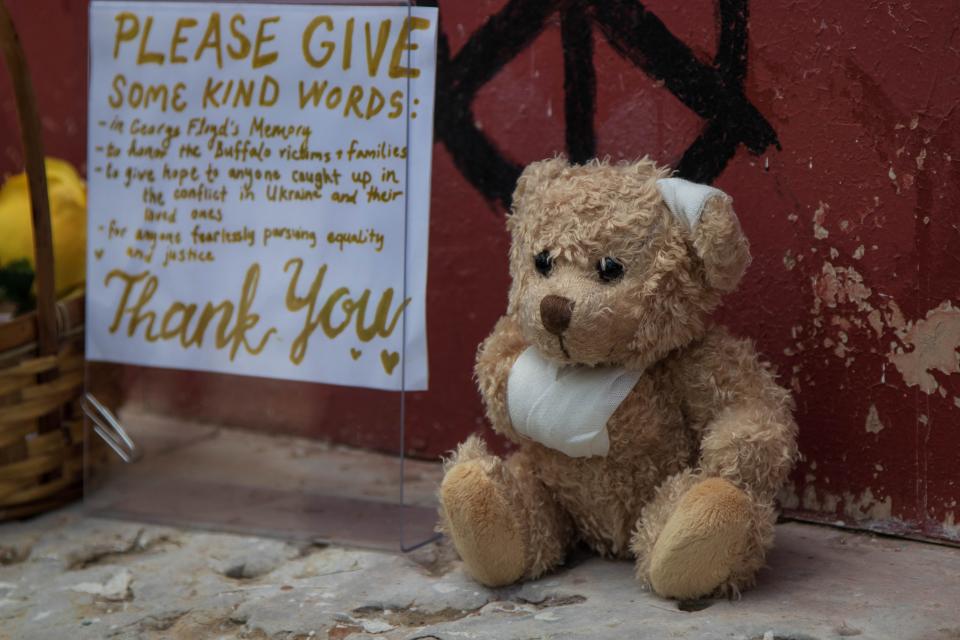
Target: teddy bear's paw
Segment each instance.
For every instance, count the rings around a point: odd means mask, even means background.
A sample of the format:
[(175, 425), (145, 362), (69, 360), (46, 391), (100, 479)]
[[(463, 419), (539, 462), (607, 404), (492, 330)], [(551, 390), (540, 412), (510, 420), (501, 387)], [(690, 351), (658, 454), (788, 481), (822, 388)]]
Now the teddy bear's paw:
[(503, 586), (518, 581), (525, 571), (525, 553), (520, 524), (512, 506), (506, 495), (487, 471), (485, 460), (471, 460), (457, 464), (446, 473), (440, 489), (440, 496), (445, 517), (445, 527), (468, 571), (478, 582), (491, 587)]
[(649, 581), (654, 591), (665, 598), (690, 599), (709, 595), (728, 583), (742, 558), (747, 545), (752, 515), (751, 500), (745, 493), (726, 480), (711, 478), (698, 483), (683, 495), (657, 539), (650, 556)]

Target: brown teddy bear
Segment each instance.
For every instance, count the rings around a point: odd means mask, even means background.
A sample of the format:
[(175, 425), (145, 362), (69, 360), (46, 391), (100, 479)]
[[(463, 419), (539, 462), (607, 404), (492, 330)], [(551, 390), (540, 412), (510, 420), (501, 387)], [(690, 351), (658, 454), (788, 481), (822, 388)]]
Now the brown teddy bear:
[(736, 339), (708, 319), (724, 294), (734, 290), (750, 260), (749, 248), (727, 195), (717, 189), (675, 178), (647, 158), (626, 165), (597, 161), (578, 166), (558, 157), (528, 165), (518, 181), (507, 226), (512, 236), (508, 309), (478, 351), (475, 373), (492, 428), (519, 446), (507, 459), (490, 454), (476, 435), (465, 441), (447, 463), (440, 493), (441, 529), (449, 535), (471, 575), (488, 587), (537, 577), (561, 564), (574, 543), (582, 541), (604, 556), (636, 558), (636, 576), (663, 597), (687, 599), (716, 593), (733, 594), (751, 585), (772, 543), (775, 518), (774, 499), (797, 455), (792, 399), (760, 361), (750, 341)]

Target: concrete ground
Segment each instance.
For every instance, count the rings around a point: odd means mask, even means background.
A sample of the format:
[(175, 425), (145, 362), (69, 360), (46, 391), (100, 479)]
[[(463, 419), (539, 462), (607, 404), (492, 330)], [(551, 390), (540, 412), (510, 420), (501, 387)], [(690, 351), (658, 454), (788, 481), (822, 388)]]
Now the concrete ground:
[(872, 640), (960, 640), (960, 549), (845, 532), (824, 527), (792, 523), (779, 525), (778, 544), (758, 586), (735, 601), (720, 600), (680, 603), (664, 600), (642, 590), (633, 579), (631, 565), (578, 554), (563, 570), (535, 582), (498, 590), (484, 589), (470, 580), (445, 543), (433, 544), (407, 555), (237, 535), (201, 532), (89, 517), (74, 507), (27, 522), (0, 526), (0, 638), (49, 639), (151, 638), (404, 639), (651, 638), (799, 640), (857, 637)]
[[(851, 638), (870, 640), (960, 640), (960, 549), (796, 523), (779, 524), (777, 545), (757, 587), (734, 601), (669, 602), (642, 590), (633, 577), (633, 565), (575, 553), (565, 568), (538, 581), (497, 590), (484, 589), (467, 577), (448, 544), (440, 540), (407, 554), (362, 550), (304, 540), (293, 542), (292, 531), (361, 541), (391, 540), (396, 532), (388, 527), (402, 521), (415, 538), (426, 538), (435, 519), (433, 496), (440, 473), (439, 464), (409, 461), (401, 471), (395, 459), (298, 440), (180, 424), (127, 420), (150, 455), (113, 479), (94, 501), (24, 522), (0, 525), (0, 640), (211, 638), (366, 640), (501, 640), (545, 638), (801, 640)], [(267, 531), (276, 537), (229, 534), (95, 517), (90, 509), (120, 509), (148, 521), (186, 522), (204, 518), (208, 527)], [(396, 493), (402, 470), (408, 509), (383, 508)], [(308, 493), (319, 485), (329, 489), (324, 497)], [(357, 505), (373, 506), (357, 517)]]

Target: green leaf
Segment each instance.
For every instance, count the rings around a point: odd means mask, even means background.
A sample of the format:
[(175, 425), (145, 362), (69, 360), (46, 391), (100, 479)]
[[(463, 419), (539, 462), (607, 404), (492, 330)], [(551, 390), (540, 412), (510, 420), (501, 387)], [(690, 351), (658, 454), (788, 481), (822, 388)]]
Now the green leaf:
[(27, 259), (20, 259), (0, 267), (0, 300), (11, 302), (17, 306), (17, 313), (22, 313), (31, 310), (35, 307), (35, 297), (32, 290), (35, 275), (32, 267)]

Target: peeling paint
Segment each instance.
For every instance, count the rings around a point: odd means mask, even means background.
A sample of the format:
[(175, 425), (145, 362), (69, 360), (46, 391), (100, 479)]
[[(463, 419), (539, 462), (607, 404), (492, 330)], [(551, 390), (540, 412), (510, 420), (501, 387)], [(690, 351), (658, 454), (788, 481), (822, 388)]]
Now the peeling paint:
[(897, 175), (892, 165), (891, 165), (888, 172), (888, 176), (895, 186), (897, 195), (900, 193), (900, 186), (897, 180)]
[(960, 523), (957, 523), (955, 519), (955, 515), (953, 511), (947, 511), (942, 525), (943, 533), (947, 536), (956, 540), (960, 540)]
[(864, 284), (863, 277), (852, 267), (837, 267), (826, 261), (822, 267), (820, 276), (814, 278), (813, 286), (815, 295), (815, 302), (814, 313), (819, 314), (821, 302), (830, 308), (834, 308), (843, 303), (849, 302), (855, 304), (860, 311), (869, 311), (873, 307), (867, 302), (872, 294), (871, 289)]
[(869, 433), (879, 434), (885, 427), (881, 421), (875, 404), (871, 404), (865, 422), (865, 430)]
[(843, 514), (855, 520), (883, 520), (892, 518), (892, 498), (888, 496), (883, 501), (874, 497), (872, 489), (868, 488), (858, 498), (850, 492), (843, 492)]
[[(800, 170), (812, 156), (820, 172), (828, 165), (831, 172), (797, 190), (775, 176), (771, 191), (785, 196), (776, 217), (799, 214), (799, 220), (780, 221), (765, 254), (768, 266), (757, 285), (742, 299), (746, 308), (729, 313), (731, 318), (751, 320), (773, 339), (769, 351), (778, 361), (783, 383), (795, 392), (802, 451), (820, 459), (820, 471), (802, 465), (790, 476), (795, 486), (782, 495), (803, 517), (824, 521), (844, 520), (855, 526), (898, 533), (912, 532), (945, 539), (942, 529), (948, 507), (953, 511), (948, 525), (959, 529), (960, 509), (942, 502), (947, 495), (960, 496), (960, 481), (954, 465), (960, 434), (960, 186), (958, 166), (959, 85), (929, 84), (896, 62), (907, 48), (882, 48), (866, 63), (866, 49), (860, 48), (843, 63), (844, 74), (817, 86), (826, 96), (833, 87), (851, 83), (836, 129), (823, 137), (831, 140), (850, 128), (850, 146), (834, 146), (830, 154), (809, 154), (802, 144), (779, 164)], [(802, 309), (753, 301), (770, 284), (779, 290), (803, 292)], [(809, 101), (790, 109), (780, 104), (778, 117), (816, 120)], [(922, 50), (933, 32), (916, 33), (916, 52)], [(781, 67), (770, 76), (785, 77)]]
[(849, 330), (854, 324), (857, 324), (857, 319), (853, 318), (853, 322), (849, 319), (839, 315), (835, 315), (831, 317), (831, 324), (839, 327), (844, 330), (840, 332), (840, 338), (845, 344), (847, 341), (845, 331)]
[(949, 375), (960, 371), (960, 354), (957, 350), (960, 345), (960, 309), (954, 307), (950, 300), (945, 302), (928, 312), (925, 319), (920, 320), (908, 327), (902, 339), (904, 345), (914, 347), (909, 351), (898, 349), (889, 353), (888, 358), (897, 368), (908, 386), (917, 386), (927, 394), (933, 393), (941, 387), (931, 372), (936, 371)]
[(829, 236), (829, 232), (823, 225), (827, 211), (830, 206), (820, 200), (817, 210), (814, 211), (813, 222), (814, 237), (817, 239), (824, 239)]
[(902, 338), (906, 330), (906, 321), (903, 314), (895, 300), (891, 299), (886, 302), (886, 309), (884, 315), (885, 323), (891, 328)]
[(875, 496), (872, 488), (867, 488), (858, 495), (848, 491), (837, 493), (821, 490), (811, 483), (804, 486), (802, 496), (798, 496), (795, 485), (788, 483), (780, 492), (778, 496), (781, 506), (786, 509), (800, 509), (840, 515), (857, 522), (868, 520), (884, 521), (892, 519), (893, 498), (888, 496), (882, 500)]
[(874, 330), (878, 338), (882, 335), (884, 327), (880, 311), (876, 309), (872, 309), (867, 316), (867, 321)]
[(783, 256), (783, 263), (786, 269), (789, 271), (794, 269), (797, 263), (797, 260), (789, 249)]
[[(947, 300), (928, 312), (924, 319), (908, 322), (896, 301), (887, 297), (874, 304), (874, 293), (856, 269), (824, 262), (820, 273), (812, 279), (814, 298), (812, 325), (818, 329), (824, 327), (820, 316), (824, 307), (834, 309), (846, 304), (854, 305), (857, 311), (865, 314), (866, 323), (879, 339), (889, 330), (898, 339), (889, 341), (886, 356), (902, 375), (907, 386), (916, 386), (928, 394), (937, 393), (946, 398), (947, 390), (938, 383), (932, 372), (937, 371), (947, 375), (960, 372), (960, 309)], [(848, 355), (854, 351), (847, 346), (851, 327), (865, 327), (863, 320), (857, 316), (844, 317), (835, 314), (831, 319), (831, 325), (843, 328), (834, 336), (822, 336), (819, 343), (850, 366)], [(803, 350), (799, 341), (795, 353)], [(960, 408), (960, 399), (954, 402)]]

